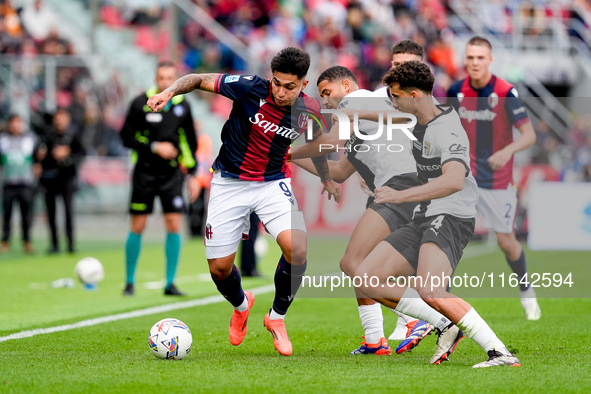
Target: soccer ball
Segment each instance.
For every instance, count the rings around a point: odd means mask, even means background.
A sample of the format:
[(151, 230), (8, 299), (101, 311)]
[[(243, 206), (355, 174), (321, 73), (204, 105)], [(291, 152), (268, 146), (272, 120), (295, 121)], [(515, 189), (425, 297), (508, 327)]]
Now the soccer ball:
[(164, 359), (182, 359), (190, 352), (192, 345), (192, 335), (190, 330), (186, 324), (177, 319), (171, 318), (167, 318), (156, 323), (151, 329), (149, 333), (149, 345), (152, 352), (156, 357)]
[(95, 286), (99, 283), (104, 279), (104, 272), (103, 267), (100, 261), (93, 257), (85, 257), (77, 262), (75, 269), (75, 273), (82, 283), (86, 285)]
[(267, 241), (264, 237), (257, 237), (257, 239), (254, 246), (256, 256), (261, 258), (265, 256), (268, 252), (269, 248), (269, 245)]

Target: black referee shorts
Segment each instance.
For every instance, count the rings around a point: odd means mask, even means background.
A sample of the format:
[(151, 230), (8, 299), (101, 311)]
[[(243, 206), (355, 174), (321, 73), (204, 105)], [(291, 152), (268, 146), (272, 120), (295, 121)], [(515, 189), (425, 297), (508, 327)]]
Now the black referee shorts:
[(151, 214), (153, 210), (154, 200), (157, 195), (160, 199), (164, 213), (178, 213), (183, 212), (184, 206), (184, 202), (182, 196), (182, 190), (184, 177), (180, 169), (169, 174), (151, 174), (135, 169), (132, 178), (132, 192), (129, 210), (129, 214)]

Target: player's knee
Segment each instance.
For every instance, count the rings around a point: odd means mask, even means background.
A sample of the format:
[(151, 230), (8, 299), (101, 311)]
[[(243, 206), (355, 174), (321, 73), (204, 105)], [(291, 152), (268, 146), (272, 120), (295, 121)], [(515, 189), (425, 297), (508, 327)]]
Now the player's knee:
[(136, 234), (140, 234), (143, 233), (145, 227), (145, 223), (141, 224), (136, 224), (132, 223), (132, 224), (130, 227), (130, 231)]
[(499, 246), (507, 256), (516, 255), (519, 248), (520, 250), (520, 245), (512, 234), (504, 234), (499, 236), (498, 234), (497, 239)]
[(341, 259), (340, 264), (340, 268), (347, 276), (351, 277), (355, 275), (355, 271), (357, 267), (360, 264), (356, 264), (354, 260), (347, 256), (345, 256)]
[(210, 273), (212, 278), (216, 280), (221, 280), (226, 278), (230, 275), (232, 271), (232, 267), (229, 268), (223, 265), (219, 264), (210, 264), (209, 267)]
[(307, 246), (305, 242), (292, 242), (291, 247), (287, 252), (289, 256), (285, 256), (287, 261), (294, 265), (303, 265), (306, 260), (307, 250)]

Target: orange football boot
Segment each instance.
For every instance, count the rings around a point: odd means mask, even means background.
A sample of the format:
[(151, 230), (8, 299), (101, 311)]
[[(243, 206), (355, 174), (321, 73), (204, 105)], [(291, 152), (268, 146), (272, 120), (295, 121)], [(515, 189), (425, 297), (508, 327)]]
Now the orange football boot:
[(273, 336), (274, 346), (278, 350), (280, 354), (287, 356), (292, 355), (292, 345), (286, 331), (285, 325), (283, 319), (271, 320), (269, 314), (267, 314), (264, 319), (264, 325), (267, 329)]
[(235, 346), (241, 344), (247, 332), (247, 322), (250, 311), (255, 301), (255, 297), (253, 293), (249, 291), (244, 291), (245, 295), (248, 301), (248, 307), (247, 311), (239, 312), (234, 309), (229, 328), (229, 334), (230, 342)]

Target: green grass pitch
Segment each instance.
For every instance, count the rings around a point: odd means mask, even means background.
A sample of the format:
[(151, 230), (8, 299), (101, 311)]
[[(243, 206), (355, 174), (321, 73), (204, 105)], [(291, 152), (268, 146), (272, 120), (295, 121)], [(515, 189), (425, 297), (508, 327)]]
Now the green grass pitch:
[[(518, 298), (469, 298), (472, 304), (524, 365), (520, 368), (497, 368), (476, 371), (470, 366), (486, 359), (484, 352), (469, 339), (463, 339), (449, 361), (437, 367), (427, 364), (435, 348), (435, 335), (429, 336), (410, 354), (377, 357), (348, 355), (361, 341), (362, 331), (354, 298), (297, 298), (285, 320), (295, 350), (291, 357), (280, 356), (274, 349), (271, 336), (263, 326), (263, 318), (272, 303), (272, 293), (258, 294), (249, 322), (249, 331), (243, 343), (236, 348), (229, 343), (227, 330), (232, 308), (226, 302), (140, 317), (49, 334), (0, 342), (0, 392), (38, 393), (97, 392), (145, 393), (172, 392), (389, 392), (591, 392), (589, 368), (591, 361), (591, 301), (587, 298), (541, 298), (542, 318), (537, 322), (526, 322)], [(0, 300), (0, 337), (26, 330), (55, 326), (180, 301), (163, 296), (159, 281), (164, 277), (163, 249), (161, 244), (148, 243), (144, 246), (138, 267), (135, 297), (121, 296), (124, 275), (123, 242), (86, 242), (79, 245), (80, 252), (74, 255), (47, 256), (42, 254), (27, 257), (17, 252), (0, 256)], [(147, 342), (149, 328), (164, 317), (175, 317), (186, 322), (193, 332), (193, 349), (184, 361), (160, 360), (151, 355)], [(184, 244), (178, 278), (178, 287), (189, 294), (183, 301), (218, 294), (208, 274), (201, 240), (188, 240)], [(56, 279), (73, 276), (74, 262), (89, 254), (103, 262), (107, 276), (96, 291), (85, 291), (78, 282), (74, 288), (50, 288), (49, 283)], [(540, 272), (559, 269), (563, 261), (581, 268), (574, 280), (588, 279), (590, 254), (581, 252), (528, 252), (529, 269)], [(335, 273), (345, 245), (344, 239), (310, 240), (310, 267), (319, 259), (331, 262)], [(470, 244), (471, 251), (485, 249), (484, 253), (466, 253), (459, 269), (496, 266), (499, 272), (508, 270), (500, 251)], [(243, 284), (246, 289), (271, 284), (279, 250), (273, 245), (261, 264), (262, 278), (243, 278)], [(392, 313), (384, 311), (386, 337), (393, 330), (396, 320)]]

